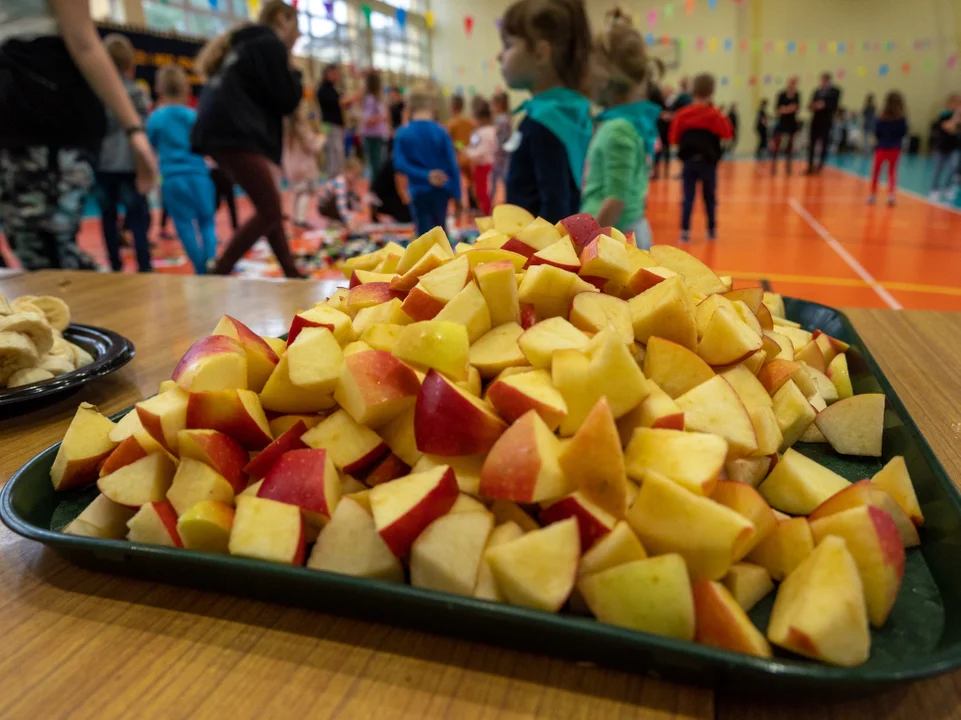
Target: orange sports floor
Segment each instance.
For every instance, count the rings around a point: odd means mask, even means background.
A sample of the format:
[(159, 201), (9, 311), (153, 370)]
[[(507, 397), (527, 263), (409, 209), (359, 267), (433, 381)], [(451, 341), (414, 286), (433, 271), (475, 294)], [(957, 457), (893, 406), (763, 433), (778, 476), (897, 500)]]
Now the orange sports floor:
[[(840, 307), (908, 308), (953, 311), (961, 310), (961, 210), (921, 200), (916, 194), (900, 191), (896, 207), (865, 205), (868, 183), (866, 179), (828, 167), (820, 177), (770, 177), (767, 162), (740, 161), (723, 163), (719, 170), (718, 241), (706, 242), (703, 209), (696, 205), (691, 243), (685, 248), (722, 274), (734, 276), (739, 286), (762, 283), (777, 292)], [(681, 193), (679, 180), (659, 180), (650, 184), (648, 216), (656, 243), (677, 244)], [(160, 241), (154, 224), (156, 270), (163, 272), (191, 272), (176, 240)], [(85, 219), (79, 242), (105, 264), (98, 218)], [(230, 234), (225, 211), (218, 217), (218, 234), (225, 241)], [(266, 276), (278, 275), (265, 251), (259, 250)], [(294, 240), (296, 250), (307, 251), (317, 243), (302, 239)], [(240, 200), (241, 219), (250, 211), (244, 198)], [(127, 249), (127, 269), (133, 270), (132, 253)], [(314, 274), (320, 277), (338, 275), (329, 270)]]

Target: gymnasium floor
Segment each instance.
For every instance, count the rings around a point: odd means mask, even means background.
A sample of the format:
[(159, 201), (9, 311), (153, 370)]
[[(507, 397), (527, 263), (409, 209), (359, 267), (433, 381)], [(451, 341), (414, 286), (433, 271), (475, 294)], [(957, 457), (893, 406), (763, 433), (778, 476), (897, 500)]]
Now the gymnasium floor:
[[(691, 244), (685, 248), (722, 274), (735, 276), (738, 286), (762, 283), (777, 292), (840, 307), (908, 308), (953, 311), (961, 310), (961, 207), (930, 203), (925, 197), (931, 161), (925, 158), (906, 158), (899, 177), (898, 206), (890, 208), (883, 204), (867, 207), (869, 160), (860, 156), (844, 156), (817, 178), (798, 175), (805, 163), (795, 162), (794, 177), (770, 177), (769, 163), (741, 160), (724, 163), (719, 170), (719, 237), (717, 243), (706, 242), (702, 209), (696, 208)], [(655, 242), (677, 244), (681, 190), (679, 180), (651, 182), (648, 211)], [(155, 262), (158, 272), (192, 272), (176, 240), (160, 240), (155, 229)], [(99, 220), (93, 216), (84, 221), (80, 244), (105, 263)], [(265, 277), (280, 276), (266, 247), (258, 247), (243, 274)], [(294, 239), (295, 251), (308, 252), (319, 244), (314, 236)], [(225, 239), (231, 235), (224, 211), (219, 216), (218, 235)], [(329, 269), (316, 272), (315, 277), (338, 277), (338, 272)], [(125, 250), (127, 270), (134, 269), (132, 251)], [(240, 200), (241, 219), (250, 211), (244, 199)]]

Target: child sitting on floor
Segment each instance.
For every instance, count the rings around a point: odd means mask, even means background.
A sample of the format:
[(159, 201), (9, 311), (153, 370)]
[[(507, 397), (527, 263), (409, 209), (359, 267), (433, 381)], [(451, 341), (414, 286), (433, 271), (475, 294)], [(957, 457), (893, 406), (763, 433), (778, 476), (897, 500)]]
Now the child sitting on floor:
[(350, 157), (345, 163), (343, 172), (334, 178), (329, 180), (320, 187), (318, 195), (318, 211), (324, 217), (330, 220), (337, 226), (349, 227), (352, 223), (352, 213), (359, 209), (360, 201), (355, 189), (363, 174), (363, 163), (355, 157)]

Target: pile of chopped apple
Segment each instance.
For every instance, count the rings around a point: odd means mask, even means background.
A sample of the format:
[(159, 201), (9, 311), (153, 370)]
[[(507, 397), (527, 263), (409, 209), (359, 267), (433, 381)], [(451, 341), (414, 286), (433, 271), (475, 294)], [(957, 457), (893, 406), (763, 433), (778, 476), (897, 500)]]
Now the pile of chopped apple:
[[(794, 449), (797, 443), (828, 443), (837, 453), (877, 458), (882, 454), (884, 395), (853, 395), (844, 342), (785, 319), (782, 299), (757, 288), (737, 289), (689, 254), (668, 245), (641, 251), (631, 239), (583, 214), (553, 225), (510, 206), (499, 206), (477, 243), (452, 247), (441, 229), (347, 262), (351, 286), (293, 317), (287, 341), (260, 337), (229, 315), (189, 350), (159, 392), (115, 424), (86, 404), (79, 409), (55, 460), (51, 480), (60, 491), (96, 483), (101, 494), (64, 532), (215, 552), (388, 581), (548, 611), (590, 613), (600, 621), (768, 658), (772, 645), (825, 662), (856, 666), (870, 656), (870, 626), (883, 626), (900, 591), (907, 547), (917, 545), (923, 518), (904, 461), (895, 456), (870, 480), (852, 483)], [(746, 613), (773, 589), (779, 584), (768, 627), (757, 629)]]

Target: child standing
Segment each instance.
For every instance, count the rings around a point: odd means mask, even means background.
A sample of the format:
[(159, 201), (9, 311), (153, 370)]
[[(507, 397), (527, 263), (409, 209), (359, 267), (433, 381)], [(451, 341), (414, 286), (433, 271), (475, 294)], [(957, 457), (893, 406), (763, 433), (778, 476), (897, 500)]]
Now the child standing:
[(447, 130), (455, 149), (458, 161), (460, 175), (463, 183), (467, 189), (470, 208), (475, 208), (474, 195), (471, 178), (470, 161), (466, 153), (468, 147), (475, 128), (474, 120), (469, 116), (465, 114), (465, 101), (462, 95), (452, 95), (449, 107), (450, 117), (447, 124)]
[(690, 238), (690, 221), (698, 183), (702, 184), (702, 192), (707, 214), (708, 226), (708, 239), (713, 241), (716, 237), (716, 198), (717, 164), (721, 157), (721, 141), (733, 138), (733, 131), (729, 121), (711, 102), (715, 87), (715, 76), (706, 73), (696, 76), (693, 85), (693, 103), (675, 114), (670, 130), (670, 139), (672, 144), (679, 146), (678, 156), (683, 160), (683, 197), (681, 242), (688, 242)]
[(477, 125), (476, 131), (472, 134), (470, 144), (466, 151), (472, 166), (472, 179), (480, 211), (485, 216), (489, 216), (491, 212), (491, 195), (490, 180), (496, 156), (499, 149), (497, 133), (497, 129), (492, 123), (492, 115), (490, 106), (487, 102), (482, 100), (474, 109), (475, 121)]
[(446, 229), (447, 209), (450, 199), (460, 200), (461, 196), (459, 167), (453, 143), (445, 130), (434, 120), (435, 104), (433, 97), (425, 92), (414, 92), (410, 99), (410, 122), (398, 131), (395, 141), (393, 159), (396, 171), (408, 177), (408, 191), (411, 197), (411, 210), (418, 234), (423, 234), (437, 226)]
[(173, 221), (181, 243), (198, 275), (206, 274), (208, 263), (216, 257), (217, 238), (215, 232), (216, 191), (204, 158), (192, 152), (190, 138), (197, 112), (188, 106), (191, 91), (187, 75), (180, 66), (170, 65), (159, 69), (156, 82), (159, 107), (151, 116), (147, 124), (148, 138), (158, 154), (163, 181), (161, 187), (163, 204)]
[(758, 160), (762, 159), (767, 150), (768, 142), (768, 123), (767, 108), (768, 102), (767, 98), (762, 98), (758, 110), (755, 127), (758, 138), (758, 144), (755, 155)]
[(961, 96), (953, 94), (947, 100), (946, 107), (939, 115), (934, 127), (936, 140), (935, 155), (935, 163), (930, 198), (934, 200), (945, 199), (957, 166), (960, 143), (958, 138), (961, 131)]
[(294, 114), (288, 119), (284, 141), (283, 168), (291, 189), (293, 210), (292, 215), (294, 227), (305, 229), (310, 227), (306, 220), (306, 213), (310, 200), (315, 193), (319, 174), (317, 156), (324, 145), (324, 137), (312, 129), (308, 117), (308, 110), (306, 102), (301, 102)]
[(648, 190), (649, 162), (658, 136), (657, 123), (661, 110), (658, 105), (643, 98), (648, 74), (647, 52), (643, 38), (631, 25), (630, 20), (618, 9), (609, 14), (607, 30), (597, 38), (594, 51), (600, 81), (595, 100), (606, 109), (598, 116), (599, 125), (589, 148), (585, 186), (580, 210), (594, 215), (601, 227), (614, 226), (625, 232), (634, 231), (638, 246), (645, 249), (650, 247), (650, 231), (644, 217)]
[(492, 201), (496, 197), (498, 185), (506, 182), (510, 155), (505, 149), (508, 144), (513, 133), (513, 127), (510, 112), (510, 101), (507, 92), (498, 92), (492, 98), (492, 106), (494, 125), (497, 133), (498, 147), (491, 175), (491, 184), (490, 194)]
[(908, 127), (905, 117), (905, 107), (903, 95), (897, 91), (891, 91), (886, 96), (880, 117), (875, 121), (874, 130), (876, 141), (872, 179), (871, 194), (868, 200), (869, 205), (875, 203), (881, 166), (887, 162), (889, 187), (888, 205), (893, 206), (896, 202), (895, 194), (896, 190), (897, 168), (903, 141), (908, 132)]
[[(122, 270), (118, 221), (118, 208), (122, 204), (125, 210), (125, 225), (132, 233), (139, 272), (148, 272), (152, 270), (148, 233), (150, 222), (149, 205), (146, 196), (139, 192), (136, 183), (136, 170), (128, 133), (115, 115), (108, 114), (107, 134), (102, 141), (96, 175), (96, 196), (101, 212), (104, 239), (112, 268), (115, 272)], [(141, 87), (133, 80), (136, 69), (134, 48), (129, 39), (120, 34), (110, 34), (104, 40), (104, 44), (122, 78), (126, 90), (143, 123), (148, 115), (148, 99)]]
[(503, 47), (499, 57), (502, 75), (510, 88), (529, 91), (533, 96), (520, 107), (527, 114), (518, 129), (517, 146), (513, 150), (507, 183), (507, 201), (555, 223), (579, 210), (582, 175), (593, 128), (589, 100), (580, 93), (586, 82), (590, 60), (591, 44), (590, 26), (582, 0), (517, 0), (505, 13), (501, 27)]

